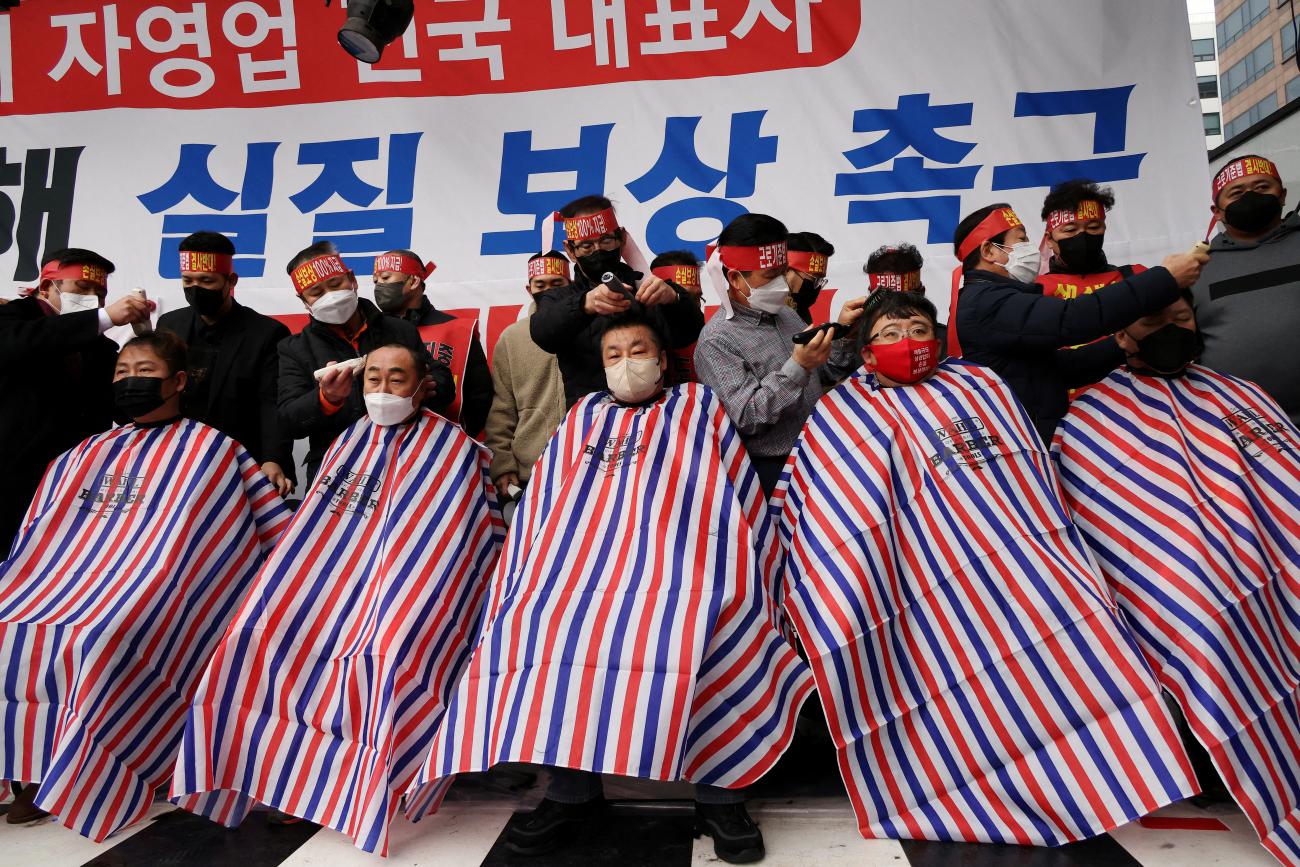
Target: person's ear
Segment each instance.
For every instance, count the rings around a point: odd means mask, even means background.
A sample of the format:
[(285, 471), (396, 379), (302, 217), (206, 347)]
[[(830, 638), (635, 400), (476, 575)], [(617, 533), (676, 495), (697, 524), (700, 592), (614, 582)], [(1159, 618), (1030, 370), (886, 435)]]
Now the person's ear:
[(233, 294), (235, 287), (238, 282), (239, 278), (238, 274), (232, 272), (228, 277), (227, 282), (227, 287), (231, 294)]
[(743, 276), (743, 273), (737, 270), (727, 270), (726, 274), (729, 285), (743, 297), (748, 298), (749, 294), (749, 289)]
[(1137, 354), (1138, 348), (1137, 342), (1125, 331), (1122, 330), (1115, 333), (1115, 338), (1117, 343), (1126, 356), (1132, 356)]
[(616, 235), (618, 239), (620, 250), (625, 243), (627, 237), (626, 230), (621, 226), (616, 229)]
[(176, 391), (178, 394), (183, 392), (187, 384), (188, 378), (187, 370), (180, 370), (175, 374), (177, 385)]
[(1211, 204), (1210, 209), (1212, 214), (1218, 223), (1224, 223), (1224, 211), (1215, 204)]
[(51, 291), (54, 286), (54, 280), (46, 279), (39, 282), (37, 289), (37, 296), (48, 301)]
[(1287, 191), (1284, 186), (1281, 190), (1280, 197), (1279, 197), (1282, 204), (1283, 210), (1285, 211), (1286, 202), (1287, 196)]
[(983, 241), (979, 248), (981, 261), (995, 265), (1001, 264), (994, 258), (997, 252), (1000, 252), (997, 246), (990, 240)]
[(576, 261), (577, 257), (574, 242), (566, 240), (563, 243), (564, 250), (567, 255), (572, 261)]
[(419, 384), (412, 396), (412, 401), (417, 407), (422, 405), (429, 393), (435, 389), (434, 381), (432, 375), (426, 375)]
[(661, 348), (659, 356), (659, 365), (663, 374), (665, 375), (669, 369), (669, 359), (667, 350)]
[(875, 355), (869, 347), (864, 347), (862, 354), (863, 361), (866, 367), (870, 369), (875, 369), (876, 360)]
[(1059, 258), (1060, 256), (1060, 250), (1058, 242), (1049, 235), (1046, 237), (1047, 245), (1051, 252), (1052, 256)]

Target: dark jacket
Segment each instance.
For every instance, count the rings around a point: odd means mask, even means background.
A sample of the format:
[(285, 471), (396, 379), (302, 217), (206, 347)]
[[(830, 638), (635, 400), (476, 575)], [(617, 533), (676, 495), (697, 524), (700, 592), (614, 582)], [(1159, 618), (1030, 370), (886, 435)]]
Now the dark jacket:
[(83, 311), (66, 315), (50, 315), (38, 300), (31, 296), (0, 305), (0, 558), (4, 557), (50, 461), (93, 434), (109, 429), (114, 415), (111, 386), (117, 351), (116, 344), (98, 332), (98, 311)]
[[(476, 328), (469, 351), (461, 390), (462, 396), (460, 418), (462, 429), (474, 436), (483, 429), (493, 399), (494, 391), (489, 366)], [(417, 326), (440, 325), (457, 318), (435, 308), (428, 298), (424, 297), (419, 309), (406, 311), (401, 318)]]
[(1300, 425), (1300, 350), (1296, 347), (1300, 329), (1300, 215), (1292, 211), (1279, 226), (1256, 241), (1241, 241), (1221, 232), (1211, 243), (1210, 260), (1192, 290), (1199, 328), (1205, 340), (1201, 363), (1217, 371), (1255, 382), (1281, 405), (1292, 421)]
[(1044, 295), (1040, 287), (982, 270), (968, 272), (959, 294), (954, 321), (963, 359), (992, 368), (1005, 380), (1027, 410), (1044, 441), (1048, 441), (1068, 407), (1068, 389), (1093, 382), (1097, 366), (1107, 363), (1111, 350), (1107, 342), (1096, 344), (1097, 349), (1059, 352), (1063, 347), (1086, 343), (1114, 333), (1143, 316), (1163, 309), (1179, 297), (1178, 285), (1168, 270), (1157, 266), (1133, 277), (1102, 287), (1095, 292), (1069, 301)]
[(282, 433), (277, 411), (279, 359), (277, 345), (291, 334), (286, 325), (233, 301), (231, 308), (223, 318), (209, 327), (218, 333), (215, 351), (202, 372), (196, 369), (200, 357), (195, 345), (202, 341), (205, 325), (197, 313), (189, 306), (163, 314), (158, 321), (158, 328), (170, 330), (185, 340), (190, 349), (190, 383), (186, 391), (200, 393), (194, 386), (197, 372), (204, 374), (202, 407), (187, 401), (185, 407), (186, 415), (211, 426), (243, 445), (258, 463), (273, 462), (278, 464), (289, 478), (296, 480), (291, 438)]
[[(556, 355), (565, 388), (566, 405), (572, 406), (587, 394), (607, 388), (600, 350), (600, 341), (606, 317), (589, 314), (583, 308), (586, 294), (593, 288), (579, 268), (575, 280), (567, 286), (551, 289), (534, 296), (537, 305), (536, 312), (529, 318), (531, 339), (544, 351)], [(646, 308), (634, 301), (629, 309), (642, 315), (657, 326), (668, 342), (668, 348), (683, 348), (695, 342), (704, 324), (703, 312), (698, 300), (671, 283), (678, 292), (678, 302)], [(636, 286), (631, 268), (621, 263), (617, 273), (625, 283)]]
[(425, 358), (434, 381), (435, 392), (424, 404), (436, 412), (448, 405), (454, 393), (451, 373), (445, 366), (433, 361), (424, 346), (415, 327), (400, 319), (382, 314), (373, 303), (361, 298), (358, 308), (365, 323), (354, 345), (331, 326), (312, 320), (303, 331), (279, 343), (278, 410), (283, 433), (292, 438), (309, 438), (309, 450), (305, 461), (309, 483), (314, 476), (324, 453), (335, 437), (352, 423), (366, 414), (362, 391), (363, 376), (354, 376), (352, 393), (343, 407), (333, 414), (327, 413), (320, 399), (319, 386), (313, 373), (329, 363), (359, 357), (385, 345), (395, 343), (411, 347)]

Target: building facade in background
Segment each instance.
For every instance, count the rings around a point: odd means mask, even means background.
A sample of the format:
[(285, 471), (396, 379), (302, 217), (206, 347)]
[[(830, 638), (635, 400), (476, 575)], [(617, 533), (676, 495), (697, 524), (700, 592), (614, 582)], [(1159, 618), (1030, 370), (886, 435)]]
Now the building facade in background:
[(1295, 0), (1215, 0), (1215, 39), (1218, 57), (1222, 135), (1231, 140), (1293, 100), (1300, 99), (1300, 69), (1296, 61)]
[(1191, 45), (1203, 118), (1207, 149), (1213, 149), (1224, 142), (1220, 91), (1218, 55), (1216, 45), (1216, 26), (1215, 13), (1189, 13)]

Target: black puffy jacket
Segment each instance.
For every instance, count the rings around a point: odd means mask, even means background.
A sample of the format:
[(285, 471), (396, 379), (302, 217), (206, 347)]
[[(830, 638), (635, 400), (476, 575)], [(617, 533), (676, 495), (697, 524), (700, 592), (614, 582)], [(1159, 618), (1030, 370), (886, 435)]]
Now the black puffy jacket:
[(955, 325), (963, 359), (989, 367), (1005, 379), (1028, 412), (1043, 439), (1048, 442), (1068, 407), (1068, 389), (1095, 382), (1099, 370), (1117, 363), (1113, 343), (1108, 341), (1078, 350), (1059, 352), (1062, 348), (1094, 341), (1127, 327), (1141, 317), (1161, 310), (1178, 299), (1180, 290), (1168, 269), (1155, 267), (1126, 279), (1103, 287), (1092, 294), (1068, 300), (1046, 296), (1040, 287), (979, 269), (966, 273), (950, 328)]

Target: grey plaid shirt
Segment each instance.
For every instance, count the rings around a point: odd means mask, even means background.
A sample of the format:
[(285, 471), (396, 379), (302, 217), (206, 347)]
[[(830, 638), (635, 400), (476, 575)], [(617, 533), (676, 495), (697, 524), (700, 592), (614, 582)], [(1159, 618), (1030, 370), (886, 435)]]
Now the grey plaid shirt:
[(717, 393), (752, 457), (771, 458), (788, 456), (815, 405), (827, 389), (855, 371), (862, 364), (852, 336), (834, 342), (829, 363), (810, 373), (792, 359), (792, 336), (808, 327), (793, 310), (785, 309), (774, 315), (736, 306), (733, 318), (727, 319), (721, 310), (704, 325), (695, 348), (694, 363), (699, 380)]

